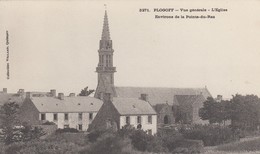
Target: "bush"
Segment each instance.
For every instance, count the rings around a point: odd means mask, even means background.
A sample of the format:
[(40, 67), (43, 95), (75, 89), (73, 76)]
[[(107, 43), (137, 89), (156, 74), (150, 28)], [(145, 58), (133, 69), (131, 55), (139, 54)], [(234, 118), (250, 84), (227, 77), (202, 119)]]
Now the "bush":
[(67, 132), (74, 133), (78, 133), (79, 131), (77, 129), (73, 128), (65, 128), (63, 129), (58, 129), (57, 128), (56, 133), (69, 133)]
[(100, 138), (97, 139), (95, 143), (93, 143), (88, 147), (81, 151), (80, 150), (80, 154), (104, 154), (102, 153), (109, 154), (132, 154), (126, 151), (128, 150), (125, 150), (131, 148), (131, 144), (130, 140), (121, 138), (121, 137), (114, 133), (105, 133), (107, 134), (103, 134)]
[[(114, 140), (112, 139), (111, 139), (111, 135), (116, 139), (126, 143), (122, 145), (121, 149), (127, 148), (132, 150), (129, 150), (133, 152), (132, 146), (135, 150), (153, 152), (160, 152), (167, 151), (167, 148), (162, 147), (162, 140), (156, 136), (148, 135), (145, 131), (136, 129), (132, 127), (126, 126), (116, 132), (112, 130), (97, 130), (93, 131), (89, 134), (87, 138), (89, 142), (93, 143), (94, 145), (99, 144), (95, 142), (101, 142), (100, 139), (105, 140)], [(110, 138), (103, 138), (103, 136), (110, 136)], [(91, 148), (95, 149), (95, 146), (91, 146)], [(127, 143), (130, 142), (130, 145)], [(131, 148), (128, 147), (131, 145)], [(94, 152), (96, 151), (92, 151), (90, 152)], [(122, 144), (119, 142), (118, 142), (118, 143)], [(85, 152), (87, 151), (86, 149)]]
[(184, 139), (183, 135), (177, 131), (176, 131), (173, 129), (159, 129), (157, 135), (157, 137), (161, 139), (163, 143), (163, 145), (162, 146), (167, 148), (170, 151), (172, 151), (176, 149), (177, 147), (178, 149), (178, 143), (183, 141)]
[(93, 142), (91, 143), (98, 141), (96, 140), (108, 131), (105, 130), (96, 130), (91, 132), (87, 135), (87, 139), (89, 142)]
[(227, 127), (223, 127), (215, 125), (208, 125), (206, 126), (198, 125), (188, 130), (183, 130), (182, 132), (185, 138), (187, 139), (198, 140), (202, 140), (205, 146), (213, 146), (221, 144), (230, 142), (235, 140), (238, 138), (238, 134), (234, 133), (233, 133), (232, 129), (231, 129)]
[(163, 151), (162, 144), (161, 140), (155, 136), (149, 135), (145, 132), (142, 130), (134, 130), (129, 136), (129, 137), (134, 148), (140, 151), (158, 152)]
[(156, 136), (148, 135), (147, 132), (146, 132), (142, 130), (133, 128), (133, 127), (126, 126), (124, 127), (118, 131), (118, 135), (122, 137), (123, 138), (129, 138), (131, 141), (133, 148), (140, 151), (156, 152), (161, 152), (168, 151), (167, 148), (166, 148), (162, 146), (163, 144), (162, 140)]
[(47, 137), (44, 140), (48, 142), (62, 142), (73, 143), (80, 146), (84, 146), (88, 143), (85, 141), (86, 135), (87, 134), (79, 133), (57, 133), (53, 134)]
[(45, 121), (47, 122), (42, 123), (42, 125), (57, 125), (53, 122)]
[(11, 145), (7, 147), (5, 152), (8, 154), (17, 154), (15, 153), (24, 154), (49, 154), (53, 153), (57, 154), (61, 154), (65, 153), (70, 154), (78, 153), (79, 151), (83, 149), (83, 148), (71, 142), (60, 142), (62, 141), (56, 142), (49, 142), (41, 140), (42, 141), (29, 142), (23, 143), (23, 142), (11, 144)]
[(202, 141), (200, 140), (190, 140), (187, 139), (177, 142), (177, 148), (172, 151), (175, 153), (179, 153), (180, 148), (181, 149), (186, 149), (184, 150), (188, 152), (185, 153), (191, 153), (193, 154), (198, 153), (202, 153), (204, 149), (204, 146)]
[(23, 125), (23, 126), (20, 130), (21, 134), (22, 133), (21, 137), (21, 141), (23, 141), (24, 142), (33, 140), (38, 139), (42, 136), (46, 134), (41, 127), (33, 127), (29, 125)]

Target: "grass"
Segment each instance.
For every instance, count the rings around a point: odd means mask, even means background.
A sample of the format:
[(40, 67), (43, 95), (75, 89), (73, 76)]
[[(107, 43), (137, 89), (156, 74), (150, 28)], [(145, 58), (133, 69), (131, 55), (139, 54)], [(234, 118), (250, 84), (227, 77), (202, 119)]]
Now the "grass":
[(238, 142), (231, 144), (223, 145), (216, 148), (216, 150), (221, 151), (232, 151), (236, 152), (243, 151), (260, 151), (260, 138), (255, 138), (257, 139), (240, 142)]
[(214, 147), (215, 148), (208, 148), (205, 153), (208, 154), (259, 154), (260, 152), (260, 137), (254, 137), (252, 138), (244, 139), (244, 140), (232, 143), (222, 145)]
[(256, 152), (251, 151), (251, 152), (246, 151), (234, 152), (230, 152), (216, 151), (208, 151), (204, 153), (207, 154), (259, 154), (259, 151), (254, 151)]

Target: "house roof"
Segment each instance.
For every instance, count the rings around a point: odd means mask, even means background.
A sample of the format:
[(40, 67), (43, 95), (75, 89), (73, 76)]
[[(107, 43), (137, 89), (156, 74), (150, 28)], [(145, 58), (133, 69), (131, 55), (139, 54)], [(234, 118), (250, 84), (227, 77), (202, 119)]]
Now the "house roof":
[(176, 95), (175, 97), (176, 101), (180, 104), (190, 104), (201, 103), (205, 101), (206, 99), (202, 96), (204, 95)]
[(32, 97), (31, 100), (39, 111), (40, 112), (96, 112), (99, 110), (103, 103), (101, 100), (91, 97), (82, 96), (79, 96), (75, 97), (64, 97), (64, 100), (52, 97)]
[(157, 114), (155, 110), (153, 108), (148, 102), (141, 100), (137, 98), (121, 98), (115, 97), (112, 102), (115, 107), (119, 113), (119, 114), (124, 115), (136, 115), (153, 114)]
[(211, 95), (207, 89), (208, 88), (165, 88), (141, 87), (115, 87), (116, 92), (118, 97), (136, 98), (140, 98), (140, 94), (148, 94), (149, 100), (148, 100), (151, 105), (162, 104), (168, 103), (170, 105), (176, 105), (179, 103), (175, 101), (174, 96), (177, 95), (201, 95), (206, 99), (207, 97), (211, 97)]

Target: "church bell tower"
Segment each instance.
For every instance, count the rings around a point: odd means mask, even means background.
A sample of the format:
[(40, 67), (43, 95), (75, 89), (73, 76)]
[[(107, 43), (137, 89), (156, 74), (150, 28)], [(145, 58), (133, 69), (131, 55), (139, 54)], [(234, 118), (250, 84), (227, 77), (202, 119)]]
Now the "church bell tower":
[(105, 11), (104, 19), (103, 28), (101, 39), (99, 43), (99, 51), (98, 49), (99, 56), (99, 60), (97, 68), (96, 66), (96, 71), (98, 74), (98, 84), (95, 92), (95, 96), (94, 97), (101, 99), (103, 99), (103, 95), (106, 93), (108, 93), (112, 94), (110, 95), (115, 97), (116, 95), (115, 89), (114, 86), (114, 74), (116, 71), (116, 67), (113, 67), (113, 53), (114, 51), (112, 45), (112, 41), (110, 37), (109, 27), (108, 22), (107, 11)]

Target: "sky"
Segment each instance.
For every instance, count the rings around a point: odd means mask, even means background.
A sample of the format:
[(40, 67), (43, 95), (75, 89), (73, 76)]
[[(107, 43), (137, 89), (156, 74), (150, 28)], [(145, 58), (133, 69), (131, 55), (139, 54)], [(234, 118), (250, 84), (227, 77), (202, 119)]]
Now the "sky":
[[(243, 1), (224, 0), (220, 1), (211, 0), (195, 1), (143, 1), (82, 1), (0, 1), (0, 90), (7, 87), (9, 92), (17, 92), (19, 88), (28, 91), (47, 91), (54, 89), (67, 95), (71, 93), (79, 93), (81, 89), (87, 86), (91, 89), (96, 89), (97, 83), (97, 74), (95, 70), (98, 63), (98, 49), (102, 31), (105, 3), (107, 8), (110, 32), (114, 50), (114, 65), (117, 69), (115, 76), (115, 86), (157, 87), (196, 88), (206, 86), (214, 98), (219, 94), (226, 98), (236, 94), (254, 94), (260, 96), (260, 54), (259, 50), (260, 44), (260, 1), (255, 0)], [(227, 12), (153, 12), (153, 8), (171, 8), (178, 9), (182, 8), (191, 9), (195, 8), (202, 9), (220, 8), (227, 9)], [(154, 15), (209, 15), (214, 15), (216, 19), (156, 19)], [(7, 79), (6, 44), (6, 30), (9, 35), (9, 67), (10, 79)], [(142, 8), (148, 8), (151, 12), (138, 12)]]

